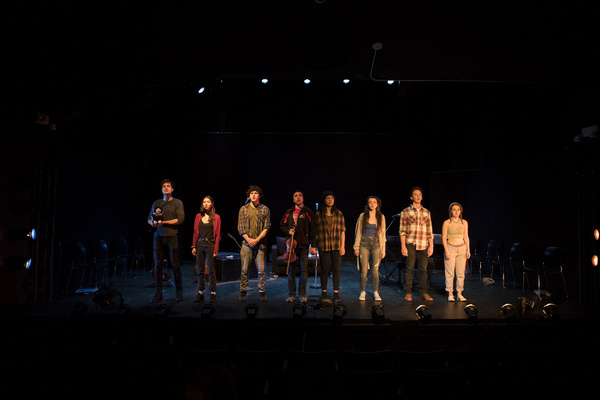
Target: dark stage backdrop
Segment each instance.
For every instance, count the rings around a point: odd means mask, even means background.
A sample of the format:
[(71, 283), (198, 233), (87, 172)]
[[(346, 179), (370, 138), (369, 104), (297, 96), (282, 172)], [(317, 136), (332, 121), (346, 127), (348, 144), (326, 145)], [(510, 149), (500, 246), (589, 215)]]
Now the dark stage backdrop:
[[(175, 181), (175, 196), (183, 200), (186, 211), (186, 221), (181, 230), (181, 241), (187, 257), (192, 235), (192, 223), (204, 196), (209, 195), (215, 199), (215, 206), (223, 221), (222, 251), (237, 251), (237, 244), (227, 234), (240, 241), (236, 228), (238, 208), (245, 203), (247, 186), (256, 183), (265, 193), (263, 202), (270, 208), (273, 226), (269, 238), (271, 245), (280, 233), (279, 222), (285, 210), (292, 205), (292, 195), (295, 190), (304, 191), (306, 205), (314, 210), (317, 202), (322, 206), (321, 194), (328, 189), (336, 194), (338, 207), (345, 214), (347, 229), (347, 255), (351, 258), (355, 224), (366, 203), (367, 195), (378, 195), (382, 200), (390, 235), (398, 235), (398, 220), (392, 217), (410, 204), (409, 191), (415, 185), (424, 189), (424, 205), (432, 210), (434, 233), (440, 233), (449, 202), (460, 201), (471, 226), (471, 236), (486, 243), (491, 239), (503, 240), (507, 243), (526, 241), (536, 245), (563, 244), (574, 236), (564, 234), (576, 228), (575, 221), (569, 219), (557, 225), (555, 217), (557, 208), (568, 201), (573, 192), (573, 172), (568, 166), (559, 146), (551, 146), (544, 152), (532, 152), (528, 158), (477, 169), (442, 170), (453, 165), (452, 157), (455, 152), (446, 150), (449, 143), (440, 139), (437, 144), (429, 138), (413, 138), (390, 134), (248, 134), (199, 133), (178, 140), (175, 149), (161, 154), (160, 146), (141, 145), (140, 151), (90, 152), (87, 156), (65, 161), (59, 172), (58, 231), (65, 242), (80, 240), (87, 242), (99, 238), (109, 239), (138, 232), (148, 239), (150, 235), (145, 222), (153, 200), (160, 197), (160, 181), (167, 177)], [(482, 142), (474, 139), (471, 146), (457, 150), (467, 161), (457, 165), (477, 165), (472, 159)]]
[[(183, 200), (187, 217), (179, 235), (184, 257), (191, 257), (192, 224), (204, 195), (212, 196), (223, 221), (222, 251), (237, 251), (237, 243), (227, 235), (232, 234), (239, 243), (236, 226), (239, 207), (245, 203), (248, 185), (257, 184), (265, 191), (264, 202), (270, 208), (273, 225), (269, 238), (270, 245), (279, 233), (279, 220), (291, 203), (294, 190), (303, 190), (307, 207), (314, 208), (324, 190), (335, 192), (338, 206), (346, 216), (348, 258), (352, 258), (355, 222), (370, 195), (380, 196), (388, 223), (410, 203), (409, 191), (414, 185), (424, 188), (424, 204), (433, 212), (434, 232), (439, 233), (450, 202), (461, 201), (471, 228), (471, 237), (486, 243), (491, 239), (502, 240), (507, 244), (523, 240), (540, 249), (548, 245), (565, 245), (573, 256), (577, 250), (579, 217), (569, 209), (577, 197), (576, 173), (584, 153), (573, 153), (571, 138), (582, 129), (577, 113), (564, 109), (568, 99), (551, 98), (552, 87), (525, 90), (522, 86), (445, 86), (434, 93), (426, 84), (407, 97), (364, 99), (355, 104), (345, 97), (327, 112), (304, 106), (302, 99), (287, 94), (288, 108), (278, 103), (279, 97), (262, 101), (258, 95), (232, 100), (219, 110), (180, 108), (184, 100), (133, 113), (86, 114), (55, 131), (31, 129), (30, 125), (17, 123), (2, 161), (11, 182), (23, 180), (18, 174), (25, 170), (34, 180), (51, 180), (48, 192), (39, 192), (38, 196), (47, 206), (39, 217), (52, 224), (45, 231), (47, 244), (67, 246), (77, 241), (87, 244), (99, 238), (107, 241), (140, 233), (149, 246), (150, 234), (146, 220), (152, 202), (161, 196), (160, 181), (166, 177), (176, 181), (174, 196)], [(54, 263), (55, 287), (65, 283), (56, 278), (66, 271), (61, 259)], [(578, 273), (571, 264), (569, 282), (577, 286)], [(225, 121), (236, 130), (211, 130), (208, 126), (222, 126)], [(398, 235), (397, 219), (390, 225), (389, 235)], [(277, 116), (265, 111), (279, 109)]]

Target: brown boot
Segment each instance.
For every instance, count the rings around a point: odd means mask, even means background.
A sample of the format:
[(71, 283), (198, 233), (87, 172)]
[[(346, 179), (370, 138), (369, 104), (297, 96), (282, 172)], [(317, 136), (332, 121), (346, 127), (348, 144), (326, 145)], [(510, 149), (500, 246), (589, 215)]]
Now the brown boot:
[(162, 301), (162, 288), (158, 288), (154, 296), (151, 301), (153, 303), (157, 303), (161, 301)]

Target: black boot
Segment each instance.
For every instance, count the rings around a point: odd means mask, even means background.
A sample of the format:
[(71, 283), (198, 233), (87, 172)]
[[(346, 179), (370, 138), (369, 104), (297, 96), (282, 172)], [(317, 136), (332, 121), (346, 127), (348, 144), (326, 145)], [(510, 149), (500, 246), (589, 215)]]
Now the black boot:
[(161, 301), (162, 299), (162, 268), (163, 267), (159, 266), (156, 269), (156, 292), (154, 296), (151, 301), (153, 303), (157, 303)]

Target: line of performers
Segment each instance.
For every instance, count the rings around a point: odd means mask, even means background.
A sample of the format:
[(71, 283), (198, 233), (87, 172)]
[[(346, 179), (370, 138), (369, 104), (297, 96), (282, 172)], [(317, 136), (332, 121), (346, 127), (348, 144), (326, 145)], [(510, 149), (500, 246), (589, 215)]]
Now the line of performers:
[[(293, 206), (286, 211), (280, 222), (281, 232), (288, 237), (286, 252), (288, 267), (288, 291), (287, 302), (308, 301), (306, 292), (308, 256), (318, 254), (321, 262), (321, 297), (324, 302), (340, 301), (340, 269), (345, 250), (346, 231), (344, 214), (335, 206), (336, 198), (332, 192), (324, 192), (322, 202), (324, 207), (316, 213), (304, 205), (304, 194), (298, 190), (293, 193)], [(431, 214), (422, 204), (423, 190), (414, 186), (409, 194), (412, 203), (401, 212), (399, 233), (402, 255), (406, 257), (404, 280), (405, 300), (412, 301), (413, 273), (416, 264), (418, 268), (420, 297), (427, 302), (433, 300), (427, 292), (427, 263), (434, 250)], [(264, 193), (260, 187), (253, 185), (247, 189), (247, 202), (239, 209), (237, 229), (243, 240), (240, 251), (241, 269), (239, 301), (246, 302), (248, 283), (248, 270), (253, 260), (257, 268), (259, 296), (260, 301), (267, 302), (265, 267), (267, 250), (266, 237), (271, 228), (270, 209), (261, 202)], [(157, 290), (152, 300), (156, 303), (162, 300), (163, 270), (167, 268), (164, 251), (167, 247), (173, 268), (177, 302), (183, 300), (177, 236), (178, 226), (183, 223), (185, 215), (182, 201), (173, 197), (174, 183), (166, 178), (161, 184), (163, 197), (153, 202), (147, 223), (156, 229), (153, 238), (153, 249)], [(354, 250), (360, 275), (360, 301), (367, 300), (366, 286), (368, 270), (371, 270), (374, 301), (382, 301), (379, 291), (379, 264), (386, 254), (386, 220), (381, 211), (382, 201), (376, 196), (369, 196), (364, 210), (358, 217), (355, 228)], [(192, 253), (196, 258), (197, 292), (194, 302), (205, 301), (205, 269), (208, 268), (210, 292), (209, 301), (216, 302), (216, 276), (214, 260), (219, 251), (221, 236), (221, 217), (216, 213), (214, 198), (205, 196), (194, 222)], [(442, 225), (442, 238), (444, 250), (445, 280), (448, 301), (467, 301), (463, 294), (466, 260), (471, 257), (467, 221), (462, 218), (463, 207), (455, 202), (448, 206), (449, 217)], [(333, 292), (329, 297), (327, 290), (330, 271), (333, 278)], [(299, 282), (296, 286), (296, 272), (299, 272)]]

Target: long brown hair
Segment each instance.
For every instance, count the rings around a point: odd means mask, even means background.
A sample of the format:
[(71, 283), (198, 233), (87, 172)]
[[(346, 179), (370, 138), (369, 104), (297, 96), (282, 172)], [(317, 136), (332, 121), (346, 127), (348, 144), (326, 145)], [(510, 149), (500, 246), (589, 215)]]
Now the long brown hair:
[(215, 208), (215, 204), (214, 199), (210, 196), (205, 196), (204, 195), (203, 200), (207, 198), (211, 201), (212, 205), (211, 209), (208, 211), (204, 208), (203, 203), (201, 206), (199, 212), (202, 216), (206, 215), (208, 212), (209, 217), (209, 221), (212, 220), (212, 219), (216, 213)]
[(376, 213), (377, 225), (377, 232), (380, 232), (381, 229), (383, 229), (383, 215), (380, 210), (382, 205), (381, 199), (376, 196), (369, 196), (367, 199), (367, 204), (362, 215), (362, 233), (364, 233), (367, 224), (369, 219), (369, 214), (370, 210), (368, 206), (369, 199), (376, 199), (377, 203)]

